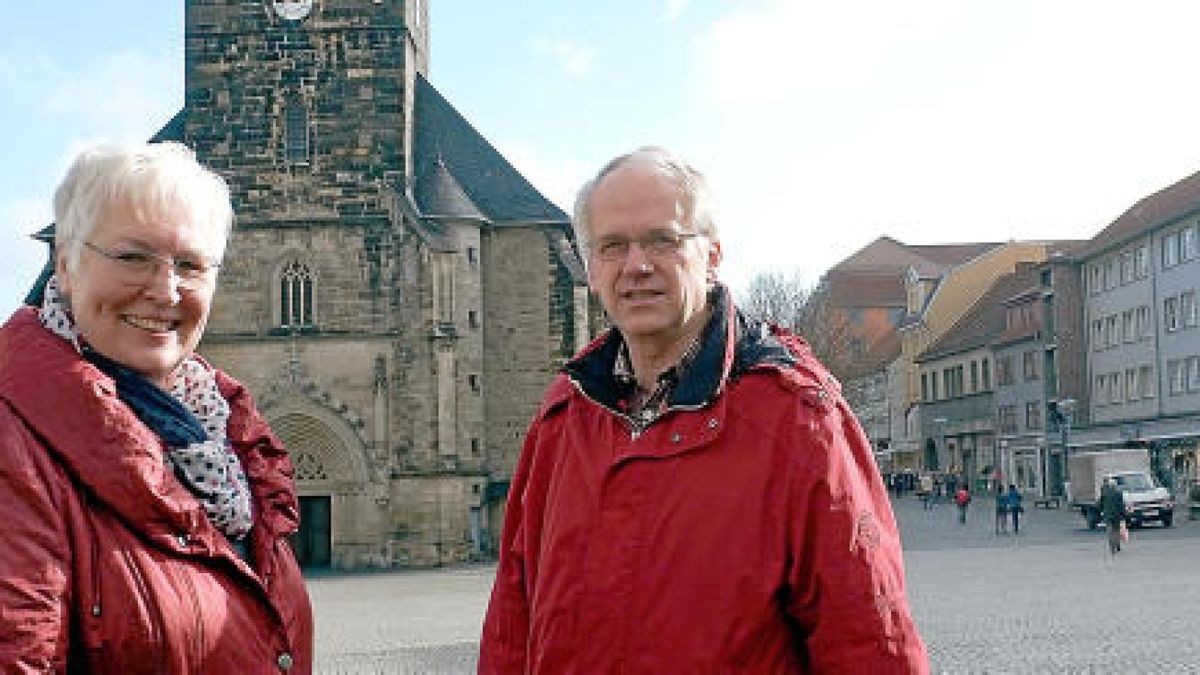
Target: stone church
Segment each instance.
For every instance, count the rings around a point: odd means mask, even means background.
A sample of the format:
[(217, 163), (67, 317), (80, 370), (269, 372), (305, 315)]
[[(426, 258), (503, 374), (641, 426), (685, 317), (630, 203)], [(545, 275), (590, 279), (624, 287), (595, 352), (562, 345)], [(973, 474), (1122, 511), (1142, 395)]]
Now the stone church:
[(545, 387), (562, 362), (586, 342), (593, 327), (582, 265), (574, 248), (568, 216), (531, 186), (448, 102), (428, 80), (428, 7), (423, 0), (186, 0), (185, 99), (183, 108), (154, 138), (183, 141), (231, 183), (236, 219), (201, 354), (246, 383), (294, 460), (304, 526), (294, 542), (304, 564), (345, 569), (429, 566), (493, 555), (508, 484), (524, 433)]

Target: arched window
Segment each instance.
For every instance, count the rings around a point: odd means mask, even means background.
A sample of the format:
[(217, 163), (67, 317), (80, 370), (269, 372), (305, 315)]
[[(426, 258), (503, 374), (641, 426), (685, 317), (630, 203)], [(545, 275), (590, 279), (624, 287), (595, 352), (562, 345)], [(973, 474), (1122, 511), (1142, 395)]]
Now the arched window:
[(314, 304), (313, 300), (314, 282), (314, 275), (308, 266), (297, 261), (292, 261), (285, 265), (280, 274), (280, 325), (286, 327), (310, 327), (314, 325)]
[(302, 100), (297, 97), (292, 97), (285, 103), (284, 116), (284, 151), (286, 161), (292, 163), (307, 163), (309, 159), (309, 150), (308, 111)]

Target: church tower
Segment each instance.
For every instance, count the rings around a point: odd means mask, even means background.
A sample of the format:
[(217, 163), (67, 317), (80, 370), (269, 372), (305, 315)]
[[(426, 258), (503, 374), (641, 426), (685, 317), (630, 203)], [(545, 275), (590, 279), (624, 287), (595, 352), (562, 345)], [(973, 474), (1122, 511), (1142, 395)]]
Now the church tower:
[(296, 549), (307, 564), (348, 568), (434, 565), (489, 555), (499, 532), (499, 512), (524, 429), (555, 369), (589, 337), (583, 270), (573, 249), (567, 216), (532, 187), (436, 90), (429, 80), (428, 8), (423, 0), (186, 0), (185, 108), (158, 136), (180, 138), (231, 183), (236, 219), (201, 353), (246, 383), (293, 457), (303, 513)]

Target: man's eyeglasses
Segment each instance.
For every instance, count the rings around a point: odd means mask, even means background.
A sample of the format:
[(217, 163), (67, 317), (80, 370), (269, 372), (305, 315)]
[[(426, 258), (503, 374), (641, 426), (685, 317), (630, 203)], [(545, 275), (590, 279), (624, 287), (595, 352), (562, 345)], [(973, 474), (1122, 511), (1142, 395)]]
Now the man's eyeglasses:
[(164, 265), (169, 267), (178, 281), (179, 287), (191, 290), (195, 290), (202, 287), (210, 281), (210, 273), (218, 267), (220, 263), (210, 262), (198, 257), (184, 257), (170, 258), (146, 251), (134, 249), (107, 249), (86, 240), (83, 245), (114, 263), (123, 280), (131, 284), (145, 284)]
[(649, 233), (639, 238), (633, 239), (622, 237), (610, 237), (597, 240), (593, 247), (594, 255), (600, 260), (607, 262), (622, 262), (627, 258), (632, 244), (637, 244), (648, 257), (661, 258), (676, 254), (680, 251), (686, 241), (703, 235), (696, 232), (677, 232), (669, 230), (661, 230)]

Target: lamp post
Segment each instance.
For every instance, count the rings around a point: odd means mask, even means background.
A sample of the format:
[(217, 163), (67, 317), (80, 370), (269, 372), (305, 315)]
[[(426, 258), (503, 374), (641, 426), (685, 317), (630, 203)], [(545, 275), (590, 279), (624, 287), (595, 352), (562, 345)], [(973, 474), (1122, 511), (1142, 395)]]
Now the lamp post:
[(948, 420), (944, 417), (935, 417), (932, 421), (937, 426), (939, 435), (939, 453), (938, 451), (939, 467), (942, 463), (942, 458), (947, 456), (946, 437), (945, 429)]
[(1073, 398), (1064, 398), (1059, 400), (1058, 405), (1058, 410), (1061, 416), (1062, 450), (1062, 479), (1065, 483), (1070, 481), (1069, 466), (1069, 448), (1070, 434), (1073, 417), (1073, 412), (1076, 402)]

